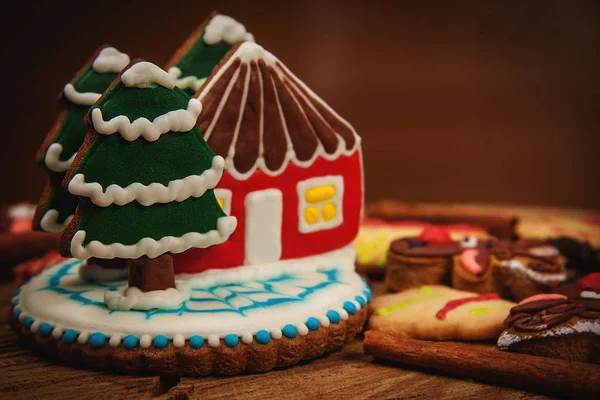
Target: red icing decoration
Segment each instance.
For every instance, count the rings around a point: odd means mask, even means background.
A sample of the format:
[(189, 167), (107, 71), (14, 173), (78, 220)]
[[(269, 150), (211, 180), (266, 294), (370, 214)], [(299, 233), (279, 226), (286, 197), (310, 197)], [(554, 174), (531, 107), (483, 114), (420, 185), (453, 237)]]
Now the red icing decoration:
[[(237, 217), (238, 223), (237, 228), (225, 243), (204, 249), (191, 249), (181, 254), (173, 254), (174, 268), (176, 273), (196, 273), (211, 269), (222, 269), (244, 265), (245, 257), (245, 199), (247, 194), (254, 191), (275, 188), (281, 190), (283, 197), (283, 213), (281, 234), (282, 250), (281, 260), (313, 256), (341, 248), (352, 243), (358, 233), (363, 204), (362, 171), (361, 153), (359, 149), (349, 156), (342, 155), (331, 161), (318, 157), (308, 169), (289, 163), (284, 172), (276, 176), (270, 176), (258, 169), (247, 180), (238, 181), (226, 172), (216, 188), (225, 188), (232, 191), (231, 206), (231, 215)], [(343, 210), (343, 222), (339, 227), (305, 234), (299, 232), (299, 206), (297, 188), (298, 182), (315, 177), (327, 176), (328, 175), (341, 175), (344, 179)]]
[(446, 303), (444, 307), (436, 313), (436, 318), (439, 320), (446, 320), (446, 314), (460, 306), (468, 303), (475, 302), (500, 299), (499, 295), (495, 293), (491, 293), (483, 295), (452, 300)]
[(468, 249), (463, 251), (461, 255), (461, 261), (464, 268), (472, 274), (476, 276), (481, 274), (483, 271), (482, 267), (476, 260), (477, 255), (479, 254), (479, 250), (473, 249)]
[(595, 273), (591, 273), (577, 281), (578, 286), (582, 289), (593, 289), (596, 293), (600, 293), (600, 271)]
[(529, 297), (525, 299), (518, 303), (518, 305), (521, 305), (529, 303), (534, 301), (551, 300), (567, 299), (568, 298), (564, 295), (560, 294), (538, 294)]
[(32, 220), (30, 219), (16, 219), (11, 222), (10, 228), (10, 232), (13, 233), (21, 233), (28, 232), (32, 231)]
[(451, 242), (451, 238), (449, 233), (447, 229), (437, 226), (429, 226), (424, 228), (420, 235), (416, 239), (419, 240), (424, 241), (428, 243), (446, 243)]

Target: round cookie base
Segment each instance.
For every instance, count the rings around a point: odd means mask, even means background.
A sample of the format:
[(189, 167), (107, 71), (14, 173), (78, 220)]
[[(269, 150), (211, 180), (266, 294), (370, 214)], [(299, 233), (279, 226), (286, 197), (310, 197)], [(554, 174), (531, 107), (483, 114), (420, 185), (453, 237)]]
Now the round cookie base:
[(133, 375), (172, 375), (198, 377), (213, 375), (228, 376), (244, 373), (256, 373), (265, 372), (275, 368), (289, 367), (303, 360), (313, 359), (327, 352), (339, 349), (345, 344), (353, 340), (362, 330), (367, 318), (366, 306), (338, 323), (332, 323), (327, 327), (322, 326), (304, 336), (299, 335), (292, 339), (285, 337), (270, 340), (266, 345), (254, 341), (250, 344), (241, 343), (233, 348), (225, 345), (223, 341), (216, 347), (205, 345), (196, 349), (186, 346), (176, 348), (171, 341), (164, 349), (138, 347), (130, 350), (121, 347), (104, 346), (96, 350), (85, 344), (66, 344), (52, 336), (43, 337), (37, 332), (33, 332), (17, 321), (11, 311), (11, 325), (28, 345), (53, 358), (57, 357), (72, 366)]

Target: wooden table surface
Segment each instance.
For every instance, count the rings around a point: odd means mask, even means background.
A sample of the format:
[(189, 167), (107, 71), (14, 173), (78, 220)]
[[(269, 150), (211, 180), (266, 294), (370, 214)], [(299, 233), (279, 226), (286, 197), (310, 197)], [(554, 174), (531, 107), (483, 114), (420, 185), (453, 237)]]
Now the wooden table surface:
[[(444, 375), (411, 367), (397, 366), (376, 361), (362, 352), (361, 336), (340, 350), (290, 368), (254, 375), (247, 375), (223, 378), (217, 377), (199, 378), (139, 377), (121, 376), (72, 368), (44, 358), (28, 348), (22, 347), (17, 336), (11, 329), (8, 323), (9, 306), (11, 295), (16, 288), (15, 284), (1, 284), (0, 289), (0, 399), (71, 398), (146, 398), (173, 399), (192, 398), (221, 399), (242, 398), (246, 399), (351, 398), (409, 398), (413, 399), (432, 398), (546, 399), (547, 397), (515, 389), (491, 385), (457, 377)], [(375, 281), (372, 285), (375, 294), (384, 291), (381, 283)]]

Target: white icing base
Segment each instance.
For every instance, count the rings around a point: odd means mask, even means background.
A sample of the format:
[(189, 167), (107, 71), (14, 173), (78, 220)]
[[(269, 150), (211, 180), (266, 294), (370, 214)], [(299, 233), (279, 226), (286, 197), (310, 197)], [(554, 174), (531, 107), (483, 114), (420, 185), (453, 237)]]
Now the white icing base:
[[(21, 293), (17, 295), (18, 304), (13, 310), (21, 310), (20, 320), (29, 315), (36, 321), (51, 324), (58, 338), (66, 329), (73, 329), (79, 332), (103, 332), (108, 338), (118, 334), (123, 338), (130, 333), (140, 338), (140, 347), (152, 345), (152, 337), (161, 334), (170, 339), (177, 337), (178, 344), (194, 335), (202, 335), (208, 343), (219, 345), (219, 340), (229, 334), (237, 334), (242, 342), (260, 330), (267, 330), (273, 339), (282, 338), (282, 330), (288, 323), (296, 327), (299, 335), (306, 334), (305, 324), (309, 317), (315, 317), (324, 328), (330, 326), (327, 311), (336, 310), (342, 320), (348, 318), (348, 314), (342, 307), (347, 300), (360, 310), (361, 306), (355, 299), (359, 296), (366, 303), (365, 291), (369, 290), (365, 282), (353, 269), (353, 252), (343, 249), (323, 256), (266, 265), (262, 268), (252, 266), (247, 272), (240, 269), (227, 270), (228, 274), (216, 274), (212, 271), (197, 275), (176, 275), (177, 281), (187, 283), (192, 290), (191, 297), (180, 312), (140, 311), (112, 311), (106, 307), (95, 305), (83, 305), (82, 301), (70, 296), (69, 292), (75, 292), (86, 301), (103, 302), (107, 285), (95, 285), (81, 280), (78, 272), (82, 262), (72, 259), (46, 269), (21, 288)], [(278, 280), (268, 281), (272, 288), (266, 291), (264, 280), (292, 275), (292, 280)], [(123, 299), (126, 289), (122, 288), (120, 292), (115, 292), (106, 300)], [(296, 297), (308, 287), (318, 288), (301, 298)], [(332, 281), (323, 271), (335, 271), (336, 279)], [(39, 290), (56, 284), (59, 290)], [(136, 294), (130, 289), (126, 293), (128, 298)], [(233, 293), (232, 284), (241, 283)], [(286, 298), (293, 299), (282, 303), (277, 300)], [(333, 283), (319, 289), (326, 281)], [(243, 308), (249, 304), (255, 304), (249, 308)], [(216, 309), (225, 311), (209, 312)], [(181, 299), (172, 300), (174, 304)], [(222, 302), (227, 297), (227, 304)]]
[(543, 284), (552, 283), (559, 283), (565, 281), (567, 278), (566, 273), (541, 273), (525, 267), (519, 260), (507, 260), (500, 263), (501, 267), (509, 268), (517, 270), (526, 275), (531, 279), (536, 282)]
[(104, 282), (117, 281), (127, 279), (128, 275), (128, 268), (105, 268), (96, 264), (88, 264), (88, 260), (84, 261), (79, 269), (79, 275), (84, 281), (93, 282)]
[(203, 38), (204, 42), (208, 45), (213, 45), (223, 41), (232, 45), (240, 41), (246, 40), (247, 41), (254, 41), (254, 38), (252, 34), (247, 32), (245, 26), (234, 19), (226, 15), (218, 14), (213, 17), (206, 26)]
[(87, 92), (81, 93), (76, 90), (73, 85), (69, 83), (70, 84), (66, 84), (63, 90), (66, 97), (69, 101), (75, 104), (83, 106), (92, 106), (101, 96), (101, 94), (93, 92)]
[(144, 292), (135, 287), (125, 286), (116, 291), (106, 291), (104, 295), (104, 301), (109, 309), (122, 311), (133, 310), (149, 310), (153, 309), (166, 310), (177, 309), (182, 303), (190, 298), (191, 290), (189, 283), (182, 281), (176, 281), (176, 288), (170, 288), (163, 290)]
[(600, 335), (600, 321), (594, 321), (580, 320), (571, 326), (558, 326), (551, 328), (541, 335), (537, 335), (525, 334), (521, 336), (510, 333), (507, 331), (503, 332), (498, 339), (497, 346), (502, 350), (506, 350), (513, 344), (533, 339), (535, 339), (562, 336), (580, 333), (592, 333), (596, 335)]
[(48, 169), (51, 171), (59, 173), (62, 172), (67, 171), (75, 158), (77, 153), (73, 154), (69, 159), (65, 161), (61, 161), (60, 157), (63, 151), (63, 146), (58, 143), (52, 143), (48, 148), (46, 152), (45, 159), (45, 163)]
[(113, 47), (105, 47), (100, 51), (98, 55), (95, 59), (92, 65), (95, 72), (100, 73), (119, 73), (131, 61), (128, 55), (119, 51)]
[(193, 75), (190, 75), (180, 79), (182, 72), (178, 67), (171, 67), (168, 71), (169, 75), (176, 79), (176, 86), (183, 90), (190, 88), (195, 92), (198, 91), (207, 78), (199, 78)]

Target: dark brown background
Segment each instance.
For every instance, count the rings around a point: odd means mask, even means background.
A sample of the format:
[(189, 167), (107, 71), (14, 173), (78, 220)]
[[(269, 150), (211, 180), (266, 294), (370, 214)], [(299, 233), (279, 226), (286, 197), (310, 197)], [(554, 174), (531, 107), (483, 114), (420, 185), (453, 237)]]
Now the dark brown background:
[(1, 201), (36, 200), (45, 178), (34, 162), (34, 154), (58, 112), (55, 96), (98, 46), (106, 42), (131, 55), (163, 65), (175, 49), (212, 9), (218, 9), (242, 21), (263, 45), (270, 50), (357, 128), (362, 137), (366, 172), (367, 200), (389, 197), (411, 201), (461, 201), (558, 205), (600, 209), (599, 109), (600, 91), (600, 8), (596, 2), (552, 1), (397, 2), (374, 0), (350, 6), (349, 2), (313, 1), (288, 2), (232, 1), (224, 2), (173, 0), (167, 2), (137, 1), (130, 2), (69, 0), (41, 6), (21, 1), (2, 13), (2, 40), (3, 142), (0, 155)]

